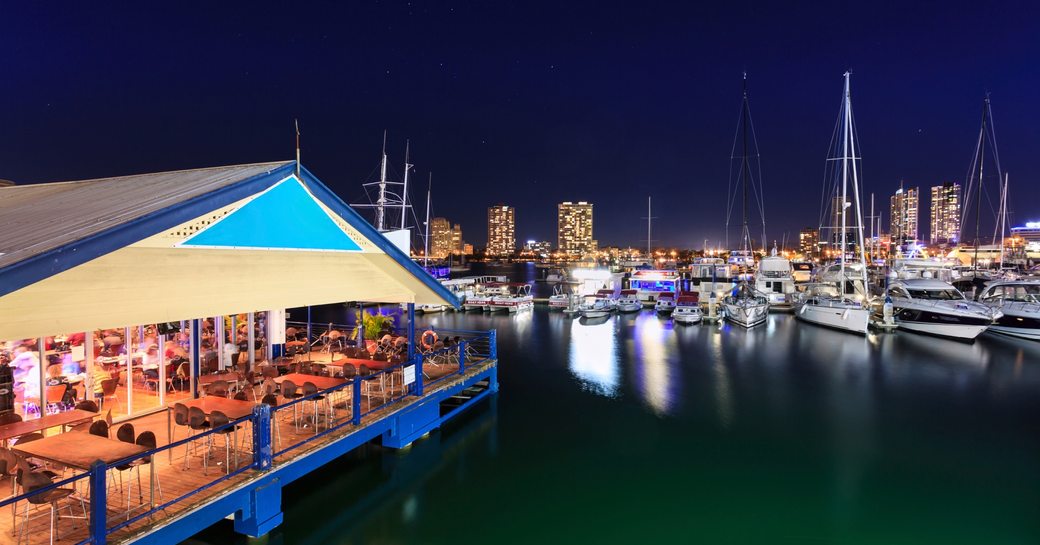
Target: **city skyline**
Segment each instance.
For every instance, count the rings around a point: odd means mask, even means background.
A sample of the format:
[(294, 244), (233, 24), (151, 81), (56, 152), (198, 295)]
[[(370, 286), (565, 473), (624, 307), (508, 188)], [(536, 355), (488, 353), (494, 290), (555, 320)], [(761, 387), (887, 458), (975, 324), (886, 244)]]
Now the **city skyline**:
[[(1033, 24), (1038, 6), (904, 5), (896, 18), (887, 6), (838, 7), (825, 13), (809, 5), (673, 6), (663, 12), (578, 3), (552, 7), (551, 18), (536, 3), (505, 6), (515, 24), (501, 30), (485, 23), (502, 8), (470, 4), (300, 7), (291, 19), (300, 32), (271, 32), (285, 21), (261, 3), (242, 10), (231, 4), (215, 5), (202, 20), (169, 6), (137, 11), (105, 6), (18, 4), (6, 13), (15, 24), (0, 40), (9, 55), (8, 85), (0, 89), (7, 130), (0, 134), (0, 177), (22, 183), (109, 176), (291, 158), (295, 153), (294, 118), (300, 121), (303, 163), (349, 203), (364, 200), (361, 184), (376, 179), (385, 128), (392, 178), (401, 179), (406, 141), (410, 139), (411, 198), (421, 209), (427, 174), (433, 172), (432, 217), (450, 217), (469, 233), (483, 232), (483, 209), (499, 200), (520, 208), (516, 239), (554, 239), (555, 204), (568, 198), (596, 202), (598, 214), (612, 219), (596, 231), (602, 245), (644, 246), (646, 212), (632, 202), (654, 197), (655, 245), (700, 247), (705, 239), (724, 242), (726, 185), (743, 72), (747, 71), (762, 165), (767, 240), (795, 240), (806, 219), (820, 216), (821, 172), (840, 97), (842, 72), (851, 69), (862, 155), (864, 197), (887, 195), (898, 180), (923, 188), (966, 177), (976, 143), (982, 97), (991, 92), (1002, 165), (1010, 174), (1011, 225), (1040, 219), (1040, 186), (1030, 151), (1040, 147), (1035, 125), (1040, 109), (1032, 95), (1040, 75), (1030, 67), (1040, 55)], [(292, 66), (291, 84), (270, 84), (282, 66)], [(996, 173), (987, 171), (987, 189), (996, 202)], [(982, 232), (991, 232), (994, 220), (986, 210)], [(973, 32), (979, 27), (1002, 29), (986, 37)]]

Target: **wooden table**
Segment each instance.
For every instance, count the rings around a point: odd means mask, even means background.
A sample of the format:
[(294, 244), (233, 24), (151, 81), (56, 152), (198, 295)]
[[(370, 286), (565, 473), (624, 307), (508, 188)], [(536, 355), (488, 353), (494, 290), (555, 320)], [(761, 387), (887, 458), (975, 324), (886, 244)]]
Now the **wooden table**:
[[(83, 432), (71, 432), (51, 436), (27, 443), (14, 445), (13, 450), (27, 456), (82, 470), (89, 471), (94, 462), (101, 461), (108, 465), (148, 451), (147, 447), (111, 439)], [(149, 463), (150, 477), (150, 496), (149, 507), (154, 509), (155, 473), (154, 462)]]
[(239, 374), (234, 372), (227, 372), (223, 373), (219, 373), (199, 375), (196, 380), (199, 387), (213, 384), (215, 382), (222, 380), (232, 383), (238, 382), (241, 379)]
[(346, 383), (347, 379), (319, 376), (296, 373), (291, 373), (273, 379), (276, 383), (280, 384), (285, 380), (289, 380), (300, 386), (306, 382), (311, 382), (321, 390), (329, 389)]
[(7, 424), (0, 427), (0, 441), (5, 442), (10, 439), (31, 433), (40, 432), (50, 428), (76, 424), (91, 420), (99, 414), (81, 409), (76, 409), (44, 416), (40, 418)]
[(358, 358), (341, 358), (331, 362), (313, 362), (321, 365), (332, 366), (341, 366), (345, 364), (349, 364), (359, 369), (361, 365), (366, 365), (369, 369), (377, 371), (386, 369), (399, 364), (393, 364), (388, 361), (384, 361)]
[[(251, 402), (226, 398), (218, 396), (207, 396), (202, 398), (187, 400), (169, 404), (167, 412), (168, 437), (172, 437), (172, 418), (173, 406), (179, 403), (191, 408), (195, 407), (200, 409), (208, 416), (215, 411), (219, 411), (225, 414), (229, 420), (234, 421), (252, 414), (255, 404)], [(235, 444), (237, 445), (237, 426), (233, 426), (233, 431)], [(172, 464), (172, 449), (168, 449), (168, 459)], [(238, 451), (236, 447), (235, 454), (236, 468), (238, 464)]]

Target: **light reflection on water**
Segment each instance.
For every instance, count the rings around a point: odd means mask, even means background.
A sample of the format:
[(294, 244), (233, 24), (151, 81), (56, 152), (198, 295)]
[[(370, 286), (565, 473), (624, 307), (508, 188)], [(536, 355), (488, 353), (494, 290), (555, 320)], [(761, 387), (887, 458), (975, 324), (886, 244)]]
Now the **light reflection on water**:
[(675, 401), (673, 389), (678, 387), (677, 372), (677, 340), (670, 321), (665, 321), (653, 313), (642, 313), (634, 319), (635, 332), (629, 340), (630, 351), (633, 355), (634, 379), (644, 401), (655, 413), (662, 416), (670, 413)]
[(603, 396), (614, 397), (618, 394), (619, 379), (619, 365), (617, 349), (617, 338), (613, 321), (609, 319), (586, 320), (585, 319), (572, 320), (568, 354), (568, 366), (571, 372), (583, 385), (587, 390)]

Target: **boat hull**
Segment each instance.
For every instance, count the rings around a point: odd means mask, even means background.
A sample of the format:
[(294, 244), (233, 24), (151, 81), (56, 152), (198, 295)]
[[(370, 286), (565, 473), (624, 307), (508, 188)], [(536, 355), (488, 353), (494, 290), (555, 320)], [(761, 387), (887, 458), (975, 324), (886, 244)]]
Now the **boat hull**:
[(805, 304), (795, 312), (797, 318), (808, 323), (863, 335), (867, 334), (870, 317), (870, 310), (860, 308), (847, 308)]
[(639, 312), (642, 308), (642, 304), (637, 302), (635, 303), (619, 303), (617, 307), (617, 311), (624, 313)]
[(989, 331), (993, 333), (1035, 341), (1040, 341), (1040, 329), (1034, 328), (1022, 328), (997, 325), (989, 326)]
[(725, 319), (730, 322), (745, 328), (751, 328), (763, 324), (766, 320), (768, 309), (768, 304), (758, 304), (744, 305), (733, 303), (725, 303), (723, 306), (725, 310)]
[(609, 316), (612, 312), (610, 310), (600, 309), (593, 310), (581, 310), (580, 313), (581, 316), (587, 318), (600, 318)]
[(973, 341), (982, 333), (988, 329), (988, 325), (960, 324), (942, 324), (927, 322), (918, 322), (901, 320), (897, 319), (896, 321), (899, 328), (913, 332), (959, 340), (969, 341)]

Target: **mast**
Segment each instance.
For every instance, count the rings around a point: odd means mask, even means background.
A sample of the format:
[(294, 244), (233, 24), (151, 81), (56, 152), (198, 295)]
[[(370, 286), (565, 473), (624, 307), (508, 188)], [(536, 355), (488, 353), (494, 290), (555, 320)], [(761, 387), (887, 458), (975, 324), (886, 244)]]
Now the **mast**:
[(295, 130), (296, 136), (296, 165), (295, 172), (298, 179), (300, 178), (301, 164), (300, 133), (298, 123), (298, 119), (294, 119)]
[(843, 139), (841, 204), (840, 221), (840, 272), (838, 289), (841, 296), (845, 295), (844, 283), (845, 279), (845, 255), (847, 247), (846, 217), (847, 199), (849, 131), (849, 108), (850, 104), (849, 89), (849, 73), (845, 72), (844, 77), (843, 105), (842, 134)]
[(982, 116), (982, 124), (980, 132), (978, 164), (978, 168), (976, 214), (976, 231), (974, 245), (974, 276), (977, 276), (978, 266), (978, 255), (980, 240), (980, 223), (982, 188), (983, 169), (985, 153), (985, 133), (986, 129), (989, 98), (988, 93), (984, 100)]
[[(849, 143), (853, 154), (851, 168), (852, 166), (852, 179), (856, 210), (857, 232), (857, 239), (859, 247), (859, 258), (862, 273), (861, 279), (865, 291), (867, 288), (868, 283), (864, 249), (864, 232), (862, 223), (862, 219), (858, 173), (855, 162), (856, 158), (855, 132), (853, 122), (851, 106), (850, 79), (850, 73), (846, 72), (846, 111), (848, 135)], [(866, 298), (866, 292), (863, 297)]]
[(405, 166), (404, 171), (401, 204), (401, 211), (400, 230), (405, 228), (408, 194), (407, 190), (408, 184), (408, 174), (410, 169), (413, 165), (409, 164), (409, 151), (410, 141), (406, 139), (406, 143)]
[(430, 247), (429, 235), (430, 221), (430, 209), (432, 189), (432, 171), (429, 174), (428, 190), (425, 223), (425, 242), (424, 255), (425, 261), (424, 266), (428, 267)]
[(386, 178), (387, 168), (387, 158), (386, 147), (387, 131), (384, 129), (384, 134), (381, 161), (381, 170), (380, 179), (378, 184), (379, 190), (377, 201), (377, 230), (381, 232), (385, 231), (385, 218), (386, 188), (387, 182)]
[(648, 214), (647, 218), (648, 222), (647, 247), (648, 258), (651, 258), (652, 252), (651, 223), (652, 219), (651, 206), (651, 198), (652, 197), (648, 196)]
[(749, 109), (747, 87), (747, 76), (745, 71), (743, 77), (743, 104), (742, 127), (742, 163), (741, 167), (742, 187), (742, 241), (744, 253), (745, 267), (746, 267), (750, 243), (750, 235), (747, 214), (747, 186), (750, 169), (747, 156), (747, 125), (749, 113)]
[(1005, 235), (1006, 229), (1007, 207), (1008, 175), (1005, 171), (1005, 177), (1001, 199), (1001, 210), (1000, 227), (1001, 231), (1000, 236), (1000, 267), (1002, 270), (1004, 266), (1005, 250)]

